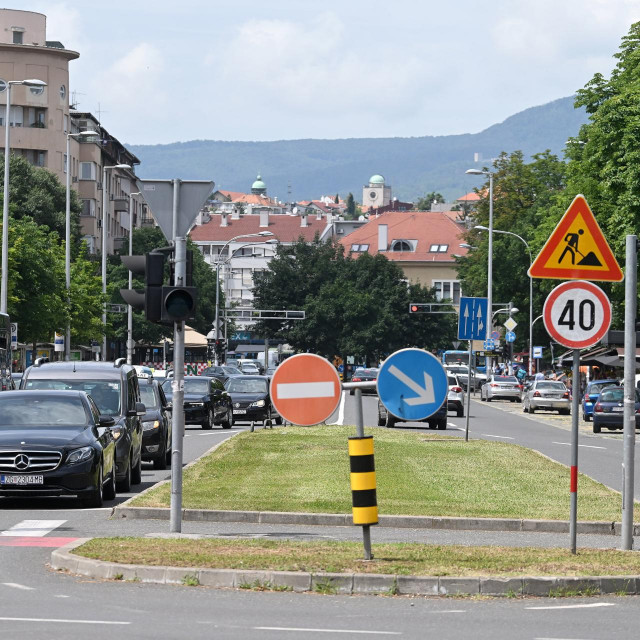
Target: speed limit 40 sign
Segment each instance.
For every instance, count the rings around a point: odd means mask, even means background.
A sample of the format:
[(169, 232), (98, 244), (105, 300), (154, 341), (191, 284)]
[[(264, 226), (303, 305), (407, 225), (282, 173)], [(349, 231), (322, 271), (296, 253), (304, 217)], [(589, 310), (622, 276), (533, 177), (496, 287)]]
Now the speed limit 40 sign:
[(605, 293), (597, 286), (590, 282), (584, 281), (572, 281), (563, 283), (552, 290), (545, 302), (543, 310), (543, 320), (548, 333), (558, 343), (569, 348), (579, 349), (593, 346), (599, 342), (606, 334), (609, 329), (611, 321), (611, 304)]

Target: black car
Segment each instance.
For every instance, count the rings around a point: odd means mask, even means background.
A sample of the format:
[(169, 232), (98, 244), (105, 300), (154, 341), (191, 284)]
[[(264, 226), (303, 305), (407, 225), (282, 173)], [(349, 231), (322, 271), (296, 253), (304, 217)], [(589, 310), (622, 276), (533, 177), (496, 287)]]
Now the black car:
[[(219, 425), (226, 429), (231, 428), (234, 421), (230, 396), (225, 390), (224, 386), (220, 380), (214, 377), (198, 376), (184, 376), (184, 409), (185, 423), (200, 423), (203, 429), (210, 429), (215, 425)], [(168, 380), (163, 383), (162, 388), (169, 403), (172, 403), (172, 391), (171, 387), (173, 380)]]
[(157, 380), (143, 378), (139, 377), (139, 388), (142, 402), (145, 406), (146, 412), (142, 419), (143, 434), (142, 443), (142, 460), (147, 461), (152, 461), (155, 469), (163, 470), (171, 463), (171, 417), (169, 413), (170, 409), (163, 390)]
[[(606, 428), (610, 430), (624, 430), (624, 387), (620, 386), (607, 386), (601, 390), (598, 398), (593, 409), (593, 433), (600, 433), (602, 428)], [(640, 428), (640, 391), (634, 388), (635, 396), (635, 401), (634, 412), (636, 429)]]
[(241, 371), (235, 367), (231, 367), (224, 365), (214, 365), (203, 370), (200, 375), (210, 377), (216, 377), (224, 383), (230, 376), (235, 375), (242, 375)]
[(230, 377), (225, 384), (225, 388), (230, 395), (233, 403), (233, 414), (236, 421), (264, 422), (274, 420), (276, 424), (282, 424), (282, 419), (272, 404), (269, 388), (269, 378), (265, 376), (252, 375)]
[[(379, 370), (378, 368), (359, 368), (355, 370), (350, 382), (375, 382), (378, 376)], [(371, 388), (361, 388), (361, 394), (370, 394), (377, 395), (377, 389), (375, 386)], [(355, 391), (353, 388), (349, 390), (350, 395), (354, 395)]]
[(81, 391), (10, 391), (0, 394), (0, 496), (52, 496), (75, 495), (88, 507), (101, 507), (104, 499), (111, 500), (116, 496), (115, 440), (112, 431), (113, 417), (100, 415), (97, 406), (87, 394)]
[(77, 362), (70, 361), (50, 362), (46, 359), (38, 359), (34, 365), (26, 369), (21, 380), (21, 390), (78, 390), (87, 392), (93, 399), (102, 415), (114, 417), (115, 423), (111, 429), (116, 442), (116, 476), (119, 492), (128, 492), (132, 484), (140, 484), (142, 477), (141, 467), (142, 459), (142, 431), (141, 418), (145, 413), (144, 405), (140, 401), (139, 387), (135, 369), (131, 366), (126, 364), (124, 359), (119, 359), (114, 362), (97, 362), (93, 361)]
[[(420, 421), (412, 420), (409, 422), (427, 422), (429, 429), (435, 429), (446, 430), (447, 426), (448, 409), (447, 408), (448, 402), (446, 398), (441, 407), (432, 415)], [(397, 417), (388, 412), (382, 401), (378, 400), (378, 426), (394, 427), (396, 423), (409, 421)]]

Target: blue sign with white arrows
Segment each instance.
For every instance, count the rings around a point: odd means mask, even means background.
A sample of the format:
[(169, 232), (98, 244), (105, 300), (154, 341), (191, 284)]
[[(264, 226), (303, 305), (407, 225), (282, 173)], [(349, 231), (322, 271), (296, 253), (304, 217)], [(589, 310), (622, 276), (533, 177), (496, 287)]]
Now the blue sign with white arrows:
[(507, 331), (505, 334), (505, 338), (506, 342), (510, 343), (515, 341), (516, 337), (516, 336), (515, 332), (511, 331)]
[(395, 352), (385, 360), (378, 373), (377, 384), (379, 399), (391, 414), (406, 421), (419, 421), (431, 416), (441, 407), (448, 394), (448, 382), (446, 373), (440, 361), (431, 354), (421, 349), (409, 348)]
[(487, 298), (480, 298), (462, 297), (460, 300), (460, 305), (458, 331), (458, 340), (484, 340), (486, 336), (487, 326), (487, 315), (488, 303)]

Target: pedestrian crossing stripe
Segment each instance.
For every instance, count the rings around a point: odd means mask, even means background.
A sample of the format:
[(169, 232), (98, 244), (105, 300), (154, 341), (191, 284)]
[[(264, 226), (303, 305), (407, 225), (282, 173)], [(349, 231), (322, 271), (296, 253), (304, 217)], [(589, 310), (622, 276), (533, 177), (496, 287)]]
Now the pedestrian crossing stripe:
[(584, 196), (578, 193), (529, 269), (528, 274), (534, 278), (569, 280), (588, 280), (617, 282), (623, 280), (623, 274)]

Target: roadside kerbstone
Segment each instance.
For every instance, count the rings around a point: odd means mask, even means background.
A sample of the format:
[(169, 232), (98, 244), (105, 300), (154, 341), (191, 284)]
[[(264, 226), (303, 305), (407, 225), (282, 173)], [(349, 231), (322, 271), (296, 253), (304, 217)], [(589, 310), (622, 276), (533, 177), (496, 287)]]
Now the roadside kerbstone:
[(602, 594), (619, 593), (636, 594), (638, 593), (639, 583), (638, 578), (634, 576), (600, 576), (600, 590)]
[(312, 576), (312, 591), (322, 591), (325, 586), (329, 586), (333, 590), (338, 593), (344, 593), (351, 594), (353, 590), (353, 574), (329, 573), (314, 573)]
[(384, 527), (405, 528), (428, 529), (435, 528), (433, 522), (434, 518), (429, 516), (395, 516), (385, 515), (383, 516), (379, 516), (379, 526)]
[(523, 578), (491, 578), (480, 578), (480, 593), (486, 595), (502, 596), (511, 595), (521, 595), (523, 591)]
[(65, 570), (73, 573), (77, 573), (77, 567), (79, 560), (79, 556), (69, 553), (62, 548), (60, 549), (56, 549), (52, 551), (50, 564), (53, 569), (58, 570)]
[(267, 586), (273, 582), (273, 571), (247, 570), (236, 570), (235, 582), (234, 586), (237, 588), (241, 587), (246, 588), (256, 586), (256, 587), (263, 586)]
[(173, 568), (167, 567), (136, 565), (135, 570), (135, 579), (143, 582), (160, 583), (164, 584), (167, 580), (167, 575)]
[(136, 570), (142, 568), (142, 565), (127, 565), (123, 564), (113, 563), (111, 573), (111, 579), (116, 579), (126, 581), (132, 581), (137, 580)]
[(397, 579), (395, 575), (381, 574), (353, 574), (353, 593), (387, 593), (391, 594), (393, 591), (397, 591)]
[(570, 524), (566, 521), (538, 520), (521, 520), (521, 530), (528, 532), (568, 533)]
[(549, 596), (550, 592), (557, 587), (557, 577), (523, 577), (523, 594), (528, 595), (545, 596)]
[(311, 573), (305, 572), (283, 571), (274, 571), (272, 578), (273, 584), (276, 586), (290, 587), (294, 592), (304, 592), (312, 590), (312, 577)]
[(229, 588), (234, 587), (235, 581), (236, 571), (228, 569), (200, 569), (197, 573), (199, 583), (203, 586), (223, 588)]
[(469, 578), (449, 577), (439, 577), (439, 593), (446, 595), (453, 595), (468, 594), (472, 595), (480, 593), (480, 580), (478, 577), (474, 578)]
[(600, 582), (600, 577), (596, 576), (592, 577), (585, 577), (578, 576), (574, 577), (556, 577), (556, 586), (555, 588), (560, 594), (564, 592), (584, 592), (588, 593), (595, 590), (599, 594), (601, 589)]
[(432, 595), (440, 595), (439, 588), (439, 582), (437, 577), (425, 577), (398, 575), (397, 578), (397, 588), (399, 594)]

